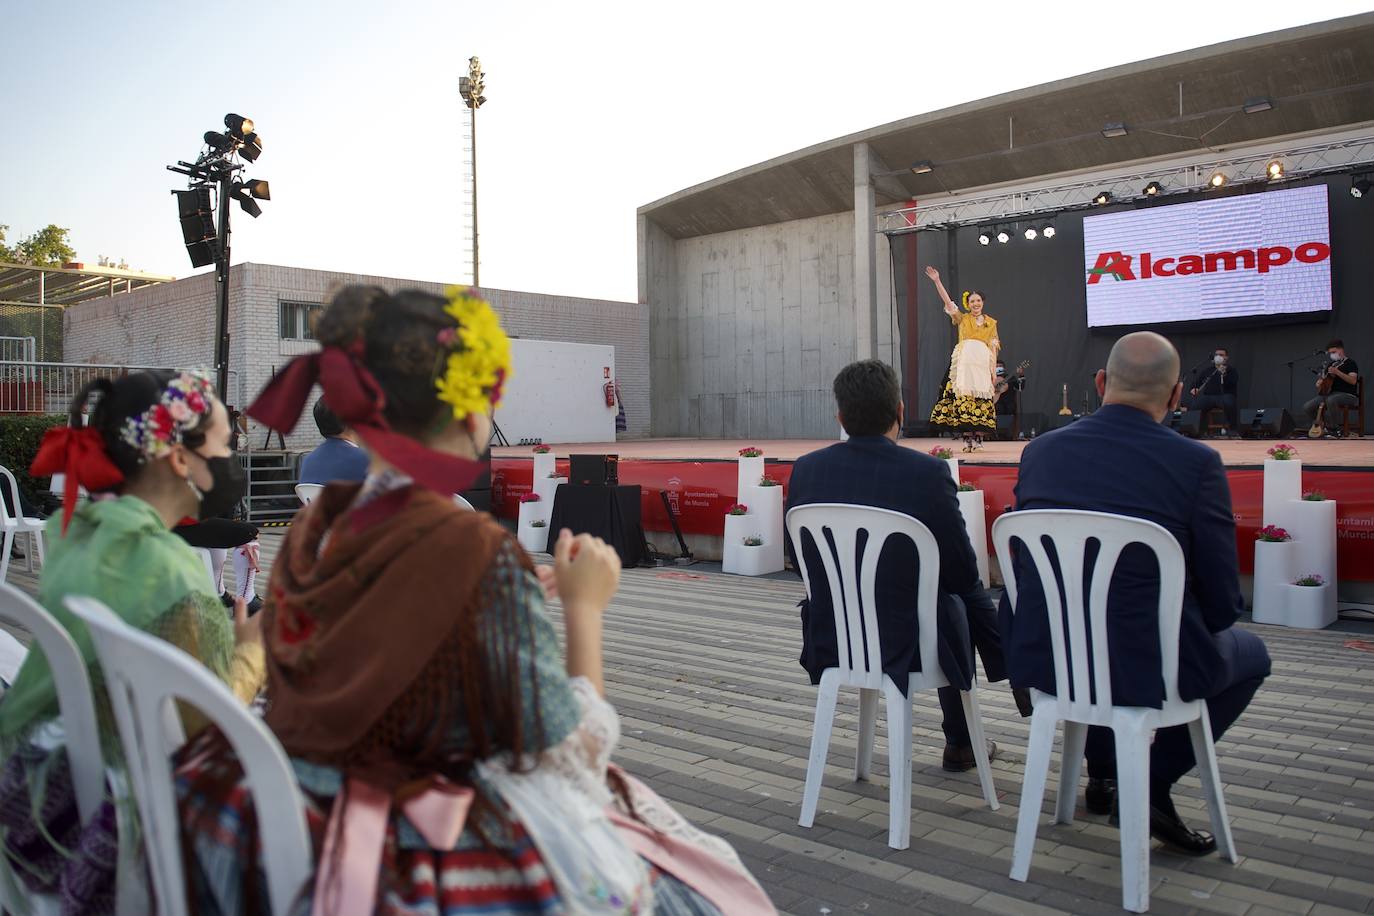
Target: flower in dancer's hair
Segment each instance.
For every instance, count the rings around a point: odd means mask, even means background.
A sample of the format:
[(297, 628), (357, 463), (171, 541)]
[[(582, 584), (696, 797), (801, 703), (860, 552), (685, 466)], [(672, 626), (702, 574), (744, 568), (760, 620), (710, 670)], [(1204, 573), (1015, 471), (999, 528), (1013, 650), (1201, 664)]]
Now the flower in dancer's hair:
[(440, 399), (451, 406), (455, 420), (471, 414), (485, 413), (500, 402), (504, 383), (510, 374), (511, 354), (509, 339), (501, 327), (499, 318), (491, 306), (470, 288), (450, 287), (445, 313), (457, 321), (457, 326), (441, 329), (435, 338), (444, 350), (436, 384)]
[(740, 503), (732, 504), (727, 511), (727, 515), (736, 516), (742, 516), (748, 514), (748, 506)]
[(1273, 460), (1290, 460), (1297, 456), (1298, 452), (1292, 444), (1280, 443), (1270, 448), (1267, 453)]
[(532, 450), (534, 454), (547, 454), (552, 451), (551, 446), (543, 444), (539, 444), (534, 446)]
[(761, 457), (763, 456), (763, 452), (759, 447), (750, 446), (749, 447), (741, 448), (738, 453), (742, 457), (750, 458)]
[(954, 457), (953, 449), (942, 446), (936, 446), (929, 450), (929, 454), (934, 457), (947, 460)]
[(532, 503), (541, 501), (541, 495), (535, 492), (529, 492), (519, 496), (519, 503)]
[(753, 547), (762, 546), (764, 542), (762, 536), (758, 535), (748, 536), (743, 539), (743, 545), (746, 546)]
[(141, 460), (154, 459), (164, 456), (175, 445), (181, 442), (185, 434), (196, 428), (210, 411), (212, 402), (209, 397), (212, 387), (207, 377), (198, 373), (185, 372), (172, 379), (163, 391), (159, 401), (137, 416), (126, 419), (121, 435), (123, 441), (138, 452)]
[(773, 478), (765, 476), (760, 479), (758, 486), (761, 487), (775, 487), (780, 486), (780, 482)]
[(1314, 489), (1303, 493), (1301, 498), (1305, 501), (1310, 501), (1317, 502), (1326, 500), (1326, 496), (1322, 491)]
[(1292, 583), (1297, 586), (1314, 587), (1319, 587), (1325, 584), (1324, 577), (1319, 574), (1312, 573), (1301, 576)]
[(1286, 529), (1272, 525), (1268, 525), (1259, 529), (1256, 534), (1256, 539), (1260, 541), (1271, 542), (1287, 542), (1292, 539), (1290, 534)]

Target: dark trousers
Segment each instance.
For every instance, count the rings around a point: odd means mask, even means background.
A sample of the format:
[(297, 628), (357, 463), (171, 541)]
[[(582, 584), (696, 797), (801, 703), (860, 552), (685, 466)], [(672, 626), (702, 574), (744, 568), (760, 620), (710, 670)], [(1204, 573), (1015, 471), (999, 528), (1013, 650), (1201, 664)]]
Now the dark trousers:
[[(1252, 633), (1232, 627), (1214, 636), (1223, 661), (1206, 702), (1214, 741), (1219, 739), (1246, 708), (1271, 669), (1270, 657), (1262, 640)], [(1196, 765), (1188, 727), (1184, 725), (1158, 729), (1151, 747), (1150, 776), (1152, 786), (1170, 787)], [(1109, 728), (1092, 726), (1088, 731), (1085, 754), (1090, 778), (1116, 778), (1114, 738)]]
[[(987, 678), (993, 682), (1005, 680), (1007, 675), (995, 607), (984, 589), (954, 597), (964, 606), (970, 641), (982, 660)], [(961, 747), (971, 746), (971, 740), (959, 690), (953, 687), (945, 687), (937, 691), (943, 715), (942, 727), (947, 743)]]
[[(1225, 424), (1228, 432), (1234, 432), (1238, 424), (1238, 412), (1237, 399), (1234, 394), (1213, 395), (1209, 394), (1199, 394), (1191, 399), (1191, 408), (1203, 412), (1204, 424), (1206, 420), (1206, 412), (1214, 408), (1222, 409), (1225, 419)], [(1207, 432), (1204, 426), (1203, 433)]]
[(1358, 399), (1355, 395), (1344, 392), (1334, 392), (1324, 397), (1319, 396), (1307, 402), (1304, 406), (1304, 410), (1308, 417), (1315, 421), (1320, 404), (1325, 403), (1326, 409), (1323, 418), (1324, 426), (1329, 429), (1336, 429), (1339, 423), (1337, 408), (1342, 407), (1358, 408)]

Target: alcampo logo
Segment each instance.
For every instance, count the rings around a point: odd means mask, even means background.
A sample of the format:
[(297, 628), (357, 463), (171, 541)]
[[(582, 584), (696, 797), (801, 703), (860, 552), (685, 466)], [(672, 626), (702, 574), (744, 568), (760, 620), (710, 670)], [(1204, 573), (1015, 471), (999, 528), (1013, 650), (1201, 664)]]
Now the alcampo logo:
[(1327, 243), (1312, 241), (1293, 248), (1277, 246), (1156, 258), (1152, 253), (1141, 253), (1137, 262), (1134, 256), (1118, 251), (1102, 252), (1098, 254), (1095, 265), (1087, 271), (1087, 285), (1096, 285), (1105, 275), (1117, 281), (1193, 275), (1240, 270), (1254, 270), (1263, 275), (1296, 259), (1299, 263), (1312, 264), (1327, 260), (1330, 256), (1330, 247)]

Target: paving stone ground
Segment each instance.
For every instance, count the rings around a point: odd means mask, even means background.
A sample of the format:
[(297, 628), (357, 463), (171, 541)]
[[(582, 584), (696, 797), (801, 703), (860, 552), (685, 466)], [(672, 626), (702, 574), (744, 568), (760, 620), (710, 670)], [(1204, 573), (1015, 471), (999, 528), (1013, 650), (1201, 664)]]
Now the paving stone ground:
[[(606, 621), (607, 694), (621, 714), (623, 733), (617, 758), (702, 827), (730, 839), (782, 911), (794, 914), (1120, 913), (1118, 835), (1103, 819), (1080, 810), (1074, 825), (1051, 826), (1054, 782), (1047, 793), (1029, 882), (1008, 879), (1027, 732), (1003, 683), (979, 691), (986, 731), (1000, 748), (993, 766), (1001, 807), (996, 813), (984, 806), (975, 773), (949, 774), (942, 771), (938, 706), (933, 695), (915, 702), (911, 846), (899, 852), (887, 847), (887, 735), (880, 716), (872, 781), (853, 781), (858, 695), (842, 692), (816, 823), (808, 830), (797, 825), (816, 695), (797, 662), (799, 582), (749, 579), (684, 569), (628, 570)], [(1151, 858), (1151, 913), (1167, 914), (1374, 913), (1374, 655), (1345, 644), (1358, 641), (1349, 634), (1248, 626), (1265, 639), (1274, 660), (1274, 674), (1217, 749), (1241, 861), (1173, 856), (1156, 845)], [(1196, 778), (1186, 777), (1175, 796), (1184, 819), (1205, 827), (1207, 817)], [(267, 534), (262, 551), (269, 562), (280, 539)], [(32, 589), (21, 565), (11, 580)]]

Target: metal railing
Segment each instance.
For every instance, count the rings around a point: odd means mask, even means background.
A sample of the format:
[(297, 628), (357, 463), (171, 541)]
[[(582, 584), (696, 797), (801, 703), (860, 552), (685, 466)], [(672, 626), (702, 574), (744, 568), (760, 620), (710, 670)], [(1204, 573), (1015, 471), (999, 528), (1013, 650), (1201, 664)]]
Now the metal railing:
[[(174, 367), (42, 362), (28, 360), (0, 359), (0, 414), (65, 414), (76, 394), (91, 380), (101, 377), (116, 377), (139, 371), (182, 371)], [(230, 391), (236, 390), (236, 371), (230, 370)]]

